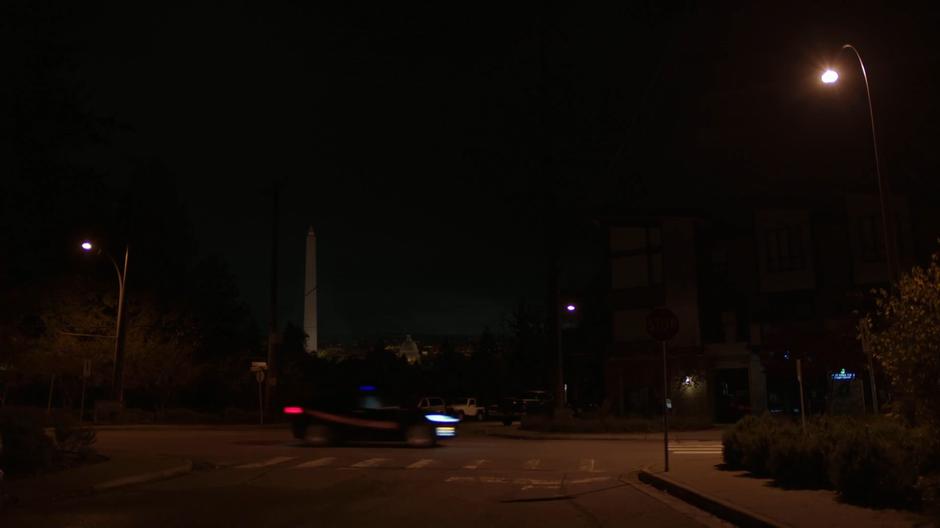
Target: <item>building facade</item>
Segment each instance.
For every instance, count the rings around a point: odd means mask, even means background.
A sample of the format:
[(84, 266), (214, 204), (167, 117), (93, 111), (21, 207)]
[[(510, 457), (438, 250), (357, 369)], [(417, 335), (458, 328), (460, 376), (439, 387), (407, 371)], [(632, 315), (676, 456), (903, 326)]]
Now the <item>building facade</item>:
[[(700, 215), (650, 215), (608, 220), (608, 248), (610, 337), (604, 360), (604, 385), (609, 407), (621, 415), (653, 415), (661, 412), (664, 397), (661, 347), (646, 334), (645, 318), (653, 308), (666, 307), (679, 317), (679, 332), (667, 345), (667, 390), (673, 414), (730, 423), (749, 413), (800, 413), (796, 360), (801, 363), (806, 413), (857, 411), (867, 403), (856, 401), (863, 392), (871, 406), (867, 357), (855, 335), (858, 314), (870, 309), (870, 290), (889, 281), (877, 197), (856, 195), (808, 207), (793, 207), (786, 203), (744, 204), (732, 214)], [(902, 270), (914, 263), (909, 214), (905, 200), (894, 197), (889, 210), (891, 242)]]

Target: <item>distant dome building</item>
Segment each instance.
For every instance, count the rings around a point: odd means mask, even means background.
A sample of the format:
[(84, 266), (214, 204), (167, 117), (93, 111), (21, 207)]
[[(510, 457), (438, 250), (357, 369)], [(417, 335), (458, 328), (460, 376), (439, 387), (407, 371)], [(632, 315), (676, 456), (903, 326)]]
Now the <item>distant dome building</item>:
[(410, 364), (416, 364), (420, 359), (420, 352), (417, 343), (412, 339), (410, 335), (406, 335), (406, 338), (399, 348), (398, 356), (403, 358)]

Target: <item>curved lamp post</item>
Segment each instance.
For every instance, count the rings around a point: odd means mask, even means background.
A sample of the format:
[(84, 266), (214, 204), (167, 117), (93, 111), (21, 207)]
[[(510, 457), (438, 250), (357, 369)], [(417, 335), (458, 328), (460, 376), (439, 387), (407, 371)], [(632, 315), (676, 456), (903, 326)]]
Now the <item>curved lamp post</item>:
[[(888, 272), (889, 282), (895, 281), (897, 277), (897, 267), (893, 250), (890, 241), (886, 200), (882, 176), (880, 170), (880, 162), (876, 131), (874, 119), (872, 102), (866, 68), (859, 52), (852, 44), (844, 44), (840, 50), (851, 50), (857, 59), (861, 70), (866, 90), (866, 97), (868, 106), (876, 175), (879, 196), (883, 241)], [(827, 69), (821, 76), (821, 81), (825, 84), (833, 84), (838, 81), (839, 75), (835, 70)]]
[[(851, 44), (843, 44), (840, 51), (851, 50), (857, 59), (860, 67), (865, 85), (868, 107), (879, 199), (884, 249), (889, 281), (889, 285), (897, 279), (897, 267), (893, 247), (890, 242), (887, 209), (883, 181), (880, 170), (880, 164), (870, 88), (864, 63), (858, 50)], [(873, 367), (872, 352), (868, 350), (868, 355), (871, 395), (873, 407), (873, 412), (877, 414), (879, 410), (878, 400)], [(826, 84), (833, 84), (838, 81), (839, 76), (837, 72), (828, 68), (821, 76), (821, 81)]]
[(125, 302), (126, 280), (129, 252), (129, 246), (125, 247), (123, 268), (121, 268), (109, 252), (98, 249), (90, 240), (86, 240), (81, 243), (81, 248), (84, 252), (89, 253), (97, 249), (97, 254), (104, 253), (112, 263), (117, 275), (119, 288), (118, 297), (118, 303), (116, 323), (114, 365), (112, 381), (113, 399), (123, 403), (124, 346), (126, 333), (125, 326), (125, 320), (126, 316), (124, 306)]

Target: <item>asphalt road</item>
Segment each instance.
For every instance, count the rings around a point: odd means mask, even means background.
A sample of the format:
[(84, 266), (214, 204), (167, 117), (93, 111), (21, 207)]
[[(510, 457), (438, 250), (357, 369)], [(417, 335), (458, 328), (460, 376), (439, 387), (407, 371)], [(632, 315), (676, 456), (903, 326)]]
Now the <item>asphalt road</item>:
[[(184, 456), (195, 460), (199, 469), (186, 476), (51, 504), (41, 510), (20, 510), (5, 519), (9, 526), (139, 527), (212, 526), (314, 526), (318, 527), (375, 526), (465, 527), (502, 526), (524, 527), (677, 526), (722, 525), (717, 520), (636, 481), (636, 469), (661, 463), (662, 444), (655, 441), (615, 441), (517, 440), (481, 435), (470, 430), (434, 449), (414, 449), (391, 445), (358, 445), (324, 448), (298, 446), (284, 429), (218, 428), (164, 428), (144, 430), (99, 431), (99, 449), (104, 453), (116, 451)], [(717, 457), (707, 445), (690, 443), (673, 457)]]

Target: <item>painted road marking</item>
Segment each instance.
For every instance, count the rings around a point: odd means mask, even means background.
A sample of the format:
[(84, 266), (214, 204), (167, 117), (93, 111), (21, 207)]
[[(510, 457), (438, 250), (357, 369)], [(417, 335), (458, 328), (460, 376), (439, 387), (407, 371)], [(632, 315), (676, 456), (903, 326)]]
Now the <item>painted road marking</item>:
[(538, 469), (538, 468), (540, 464), (540, 459), (531, 459), (526, 461), (524, 465), (525, 469), (533, 470)]
[(359, 462), (350, 466), (353, 468), (368, 468), (373, 467), (389, 460), (385, 458), (371, 458)]
[(464, 469), (472, 470), (476, 470), (484, 463), (488, 461), (485, 459), (480, 459), (472, 462), (468, 464), (463, 466)]
[[(537, 489), (560, 489), (562, 481), (559, 479), (539, 479), (517, 478), (482, 476), (478, 477), (460, 476), (453, 476), (445, 479), (444, 483), (456, 483), (454, 482), (467, 483), (514, 485), (521, 486), (521, 490)], [(577, 483), (592, 482), (596, 479), (583, 479), (583, 481), (577, 481)], [(601, 480), (606, 480), (611, 477), (602, 477)]]
[(595, 472), (595, 459), (581, 459), (579, 466), (579, 471), (591, 472)]
[(276, 457), (261, 462), (245, 464), (236, 467), (236, 469), (249, 469), (266, 467), (271, 466), (285, 462), (293, 459), (296, 457)]
[(578, 479), (566, 480), (566, 484), (573, 484), (571, 485), (580, 484), (585, 484), (597, 482), (607, 481), (612, 479), (612, 477), (594, 477)]
[(675, 454), (722, 454), (722, 444), (719, 442), (681, 442), (683, 443), (670, 444), (669, 451)]
[(433, 463), (435, 461), (431, 459), (422, 459), (415, 462), (407, 466), (406, 465), (406, 469), (418, 469), (423, 468)]
[(320, 467), (326, 466), (332, 464), (336, 460), (335, 457), (325, 457), (306, 462), (295, 466), (295, 469), (311, 468)]

